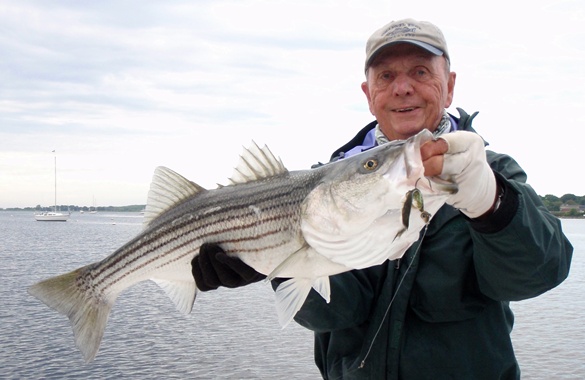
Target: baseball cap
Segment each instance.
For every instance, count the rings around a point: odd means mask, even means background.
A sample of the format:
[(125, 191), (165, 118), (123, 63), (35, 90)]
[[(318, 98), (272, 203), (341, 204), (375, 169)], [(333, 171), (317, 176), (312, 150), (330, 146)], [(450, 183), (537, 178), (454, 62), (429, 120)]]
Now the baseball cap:
[(414, 20), (410, 18), (391, 22), (374, 32), (368, 40), (366, 46), (366, 54), (365, 69), (366, 71), (378, 54), (386, 47), (399, 43), (410, 43), (418, 46), (438, 56), (444, 55), (448, 61), (449, 58), (446, 41), (443, 34), (439, 28), (430, 22)]

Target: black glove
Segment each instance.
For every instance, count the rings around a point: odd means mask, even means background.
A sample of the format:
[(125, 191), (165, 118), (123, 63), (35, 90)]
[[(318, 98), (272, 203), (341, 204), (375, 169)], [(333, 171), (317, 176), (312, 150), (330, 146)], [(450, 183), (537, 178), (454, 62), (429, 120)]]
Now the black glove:
[(192, 267), (192, 273), (198, 289), (202, 291), (207, 291), (216, 289), (221, 286), (231, 288), (235, 288), (247, 285), (264, 279), (266, 276), (257, 272), (238, 258), (228, 256), (218, 245), (210, 243), (205, 243), (200, 247), (199, 254), (194, 257), (191, 263)]

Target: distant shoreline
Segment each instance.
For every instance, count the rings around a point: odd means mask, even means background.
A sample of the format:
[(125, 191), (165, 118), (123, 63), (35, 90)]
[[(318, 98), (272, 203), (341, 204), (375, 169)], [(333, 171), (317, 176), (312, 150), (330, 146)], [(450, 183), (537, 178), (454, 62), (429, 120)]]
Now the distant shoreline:
[[(92, 211), (103, 212), (144, 212), (146, 205), (128, 205), (126, 206), (99, 206), (95, 207), (83, 206), (58, 206), (58, 210), (62, 212), (69, 211), (70, 213), (77, 212), (88, 212)], [(38, 207), (14, 208), (0, 208), (0, 211), (7, 211), (12, 212), (16, 211), (35, 212), (52, 211), (53, 207)], [(563, 219), (585, 219), (585, 215), (569, 215), (571, 214), (557, 211), (551, 211), (552, 214), (557, 217)]]
[[(144, 211), (146, 205), (138, 205), (116, 206), (100, 206), (94, 207), (84, 206), (62, 205), (57, 207), (58, 210), (62, 212), (68, 211), (71, 212), (88, 212), (92, 211), (105, 212), (139, 212)], [(26, 211), (33, 212), (52, 211), (54, 207), (35, 206), (37, 207), (15, 208), (0, 208), (0, 211)]]

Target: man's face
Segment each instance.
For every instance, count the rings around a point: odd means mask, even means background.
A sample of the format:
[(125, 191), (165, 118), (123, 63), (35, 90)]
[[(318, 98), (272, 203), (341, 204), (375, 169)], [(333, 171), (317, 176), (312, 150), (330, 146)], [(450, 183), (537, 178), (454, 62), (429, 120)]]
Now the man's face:
[(433, 131), (437, 128), (445, 109), (451, 105), (452, 100), (456, 74), (452, 72), (447, 72), (447, 64), (444, 57), (434, 55), (412, 44), (404, 43), (392, 46), (380, 54), (369, 68), (367, 74), (367, 81), (362, 84), (362, 89), (366, 95), (371, 113), (376, 117), (382, 131), (390, 140), (405, 139), (425, 129)]

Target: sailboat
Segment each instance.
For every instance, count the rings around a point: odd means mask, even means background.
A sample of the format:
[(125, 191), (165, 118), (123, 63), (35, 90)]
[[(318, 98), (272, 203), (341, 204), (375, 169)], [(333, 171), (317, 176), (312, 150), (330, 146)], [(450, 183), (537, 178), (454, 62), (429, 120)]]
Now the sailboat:
[(54, 204), (53, 211), (44, 212), (40, 214), (35, 214), (35, 221), (67, 221), (71, 215), (69, 213), (65, 214), (57, 211), (57, 173), (56, 158), (56, 154), (54, 158), (54, 162), (55, 170), (54, 168), (55, 187)]
[(91, 206), (89, 209), (90, 214), (95, 214), (97, 213), (97, 209), (95, 199), (95, 195), (93, 198), (93, 209)]

